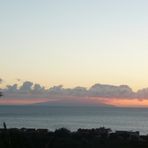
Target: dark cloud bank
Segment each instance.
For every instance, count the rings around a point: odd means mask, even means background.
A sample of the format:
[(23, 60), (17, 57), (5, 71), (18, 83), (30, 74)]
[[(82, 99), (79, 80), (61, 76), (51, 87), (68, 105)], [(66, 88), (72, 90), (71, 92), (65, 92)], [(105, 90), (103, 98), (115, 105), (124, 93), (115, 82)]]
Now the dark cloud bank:
[[(58, 98), (63, 98), (69, 96), (74, 98), (83, 97), (90, 97), (109, 98), (113, 98), (132, 99), (148, 99), (148, 88), (142, 89), (135, 92), (127, 85), (123, 85), (117, 86), (112, 85), (96, 84), (87, 89), (88, 88), (82, 87), (68, 88), (64, 88), (62, 85), (54, 86), (50, 88), (46, 88), (42, 86), (39, 84), (33, 84), (32, 82), (28, 81), (27, 81), (22, 84), (19, 88), (17, 84), (12, 85), (8, 85), (7, 88), (1, 89), (1, 90), (3, 93), (5, 98), (47, 98), (51, 99)], [(2, 78), (1, 80), (0, 82), (2, 82)]]

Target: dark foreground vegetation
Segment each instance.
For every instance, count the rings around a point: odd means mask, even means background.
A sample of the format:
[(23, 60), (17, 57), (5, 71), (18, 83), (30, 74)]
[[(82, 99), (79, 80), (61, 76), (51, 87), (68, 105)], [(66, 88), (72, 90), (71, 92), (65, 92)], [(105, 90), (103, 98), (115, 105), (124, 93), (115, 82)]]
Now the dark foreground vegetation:
[(113, 132), (109, 129), (102, 127), (103, 128), (93, 129), (78, 129), (77, 131), (73, 132), (69, 131), (69, 130), (64, 128), (58, 129), (53, 132), (46, 129), (33, 129), (25, 128), (19, 129), (15, 128), (7, 129), (5, 124), (4, 123), (4, 128), (0, 129), (0, 148), (148, 148), (148, 136), (143, 136), (139, 135), (139, 132), (123, 131), (119, 131)]

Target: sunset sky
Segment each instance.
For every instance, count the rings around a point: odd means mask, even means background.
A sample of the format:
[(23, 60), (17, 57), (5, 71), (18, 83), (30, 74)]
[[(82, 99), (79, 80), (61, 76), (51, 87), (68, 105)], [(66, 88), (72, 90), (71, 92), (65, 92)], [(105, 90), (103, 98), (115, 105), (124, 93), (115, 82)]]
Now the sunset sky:
[[(61, 84), (66, 88), (73, 88), (77, 86), (82, 86), (88, 88), (97, 83), (115, 85), (128, 85), (135, 91), (148, 87), (148, 8), (147, 10), (148, 0), (13, 0), (1, 1), (0, 2), (0, 51), (1, 55), (0, 62), (0, 78), (3, 80), (0, 87), (4, 88), (8, 85), (17, 83), (21, 86), (23, 82), (30, 81), (34, 83), (38, 83), (46, 88)], [(141, 103), (139, 100), (127, 102), (122, 100), (118, 102), (114, 102), (113, 100), (105, 101), (109, 104), (114, 104), (129, 105), (133, 103), (136, 106)], [(147, 99), (144, 104), (148, 105)]]

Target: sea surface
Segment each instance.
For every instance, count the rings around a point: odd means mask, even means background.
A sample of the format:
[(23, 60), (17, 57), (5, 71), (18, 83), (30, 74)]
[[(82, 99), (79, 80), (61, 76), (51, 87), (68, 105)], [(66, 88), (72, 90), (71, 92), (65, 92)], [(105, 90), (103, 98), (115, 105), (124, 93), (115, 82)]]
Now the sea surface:
[(6, 122), (8, 128), (20, 128), (24, 127), (29, 128), (47, 128), (50, 130), (54, 130), (58, 128), (64, 127), (69, 129), (72, 130), (76, 130), (79, 128), (98, 128), (103, 126), (109, 128), (111, 128), (113, 131), (118, 130), (127, 130), (140, 131), (140, 134), (148, 134), (148, 109), (144, 108), (125, 108), (103, 107), (67, 107), (61, 106), (63, 107), (45, 106), (0, 106), (0, 128), (2, 128), (3, 121), (4, 122)]

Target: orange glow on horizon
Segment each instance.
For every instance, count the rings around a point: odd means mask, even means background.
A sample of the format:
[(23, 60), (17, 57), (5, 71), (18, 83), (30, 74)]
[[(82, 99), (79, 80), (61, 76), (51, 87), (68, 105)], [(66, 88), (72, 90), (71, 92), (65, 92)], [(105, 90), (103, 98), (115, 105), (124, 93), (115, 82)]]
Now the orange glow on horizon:
[(136, 99), (138, 98), (132, 99), (124, 99), (116, 98), (114, 99), (106, 99), (103, 101), (101, 102), (104, 102), (106, 104), (113, 105), (119, 107), (148, 107), (148, 100), (146, 99)]
[(34, 99), (32, 98), (28, 99), (22, 98), (21, 99), (17, 98), (18, 99), (13, 98), (9, 99), (5, 98), (4, 99), (0, 99), (0, 105), (30, 105), (40, 103), (53, 102), (53, 101), (57, 103), (57, 104), (62, 102), (64, 103), (79, 104), (84, 105), (82, 104), (93, 105), (110, 105), (118, 107), (148, 107), (148, 99), (136, 99), (138, 98), (133, 99), (129, 99), (125, 98), (126, 99), (120, 98), (111, 98), (87, 97), (83, 97), (66, 96), (62, 97), (57, 97), (50, 99), (52, 98), (38, 98)]
[(143, 99), (131, 98), (133, 99), (125, 98), (111, 98), (95, 97), (90, 97), (89, 100), (97, 105), (98, 103), (98, 105), (103, 104), (101, 105), (105, 104), (103, 105), (109, 105), (117, 107), (148, 107), (148, 99)]

